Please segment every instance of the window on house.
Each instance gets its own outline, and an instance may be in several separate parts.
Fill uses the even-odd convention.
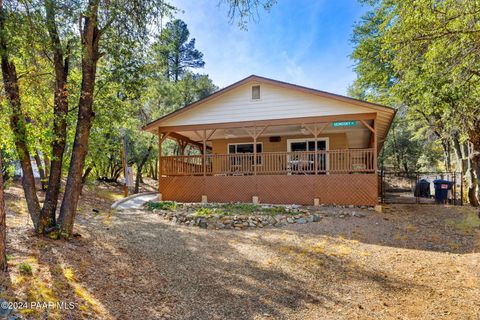
[[[260,99],[260,86],[258,85],[254,86],[252,86],[252,98],[253,100],[257,100]]]
[[[253,154],[254,150],[253,148],[254,144],[252,143],[238,143],[234,144],[228,144],[228,154],[243,154],[247,153],[249,154]],[[231,165],[240,166],[244,167],[245,166],[249,167],[251,165],[255,162],[257,165],[261,165],[262,161],[262,157],[258,154],[256,161],[254,161],[253,155],[252,155],[246,157],[242,156],[243,157],[235,157],[231,158]],[[256,153],[261,153],[263,149],[262,143],[257,143],[256,148]]]
[[[253,143],[239,143],[235,144],[229,144],[229,150],[228,150],[230,154],[239,153],[252,153],[254,152],[253,147]],[[262,145],[261,143],[257,143],[256,152],[261,154],[262,150]]]

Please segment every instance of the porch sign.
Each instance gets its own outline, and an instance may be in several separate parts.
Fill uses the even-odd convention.
[[[350,127],[355,126],[357,125],[357,121],[353,120],[351,121],[342,121],[332,122],[332,126],[335,127]]]

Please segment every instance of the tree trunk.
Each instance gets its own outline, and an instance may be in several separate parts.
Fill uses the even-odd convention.
[[[99,39],[100,35],[98,27],[98,0],[90,0],[84,19],[84,24],[82,32],[82,47],[83,51],[82,62],[82,76],[81,91],[79,102],[78,118],[72,154],[69,171],[59,217],[59,225],[60,235],[65,238],[70,239],[72,234],[75,216],[79,198],[81,191],[83,170],[86,156],[88,152],[88,141],[90,131],[94,117],[93,106],[94,92],[96,72],[96,68],[99,57]]]
[[[463,144],[461,149],[462,153],[462,157],[464,160],[463,169],[464,167],[464,182],[467,187],[467,198],[469,203],[473,206],[479,206],[478,200],[476,196],[476,190],[475,175],[474,171],[472,167],[472,160],[470,154],[470,149],[468,146],[468,142]]]
[[[1,65],[4,87],[8,102],[12,112],[10,119],[10,125],[13,132],[16,151],[20,162],[23,174],[22,183],[29,213],[33,222],[34,228],[38,232],[44,229],[39,225],[40,217],[40,207],[36,191],[34,176],[30,159],[30,155],[27,144],[26,122],[22,111],[20,97],[17,74],[14,62],[10,61],[6,37],[5,22],[5,13],[3,5],[3,0],[0,0],[0,41]]]
[[[156,182],[158,179],[158,169],[159,165],[158,161],[158,157],[156,157],[153,170],[153,178]]]
[[[83,194],[83,188],[92,170],[92,167],[87,167],[83,175],[82,174],[82,179],[81,190],[80,194]]]
[[[467,173],[466,172],[468,158],[467,160],[462,146],[459,140],[458,133],[454,133],[452,137],[454,151],[456,156],[458,167],[463,174]]]
[[[39,155],[38,151],[36,151],[34,158],[39,172],[41,185],[42,190],[46,191],[47,187],[46,179],[47,180],[45,173],[44,167],[41,159]]]
[[[139,186],[141,181],[142,169],[143,169],[140,163],[138,166],[137,164],[137,172],[136,176],[134,189],[133,194],[135,194],[139,193]]]
[[[82,177],[82,184],[83,186],[86,182],[92,170],[92,167],[87,167]]]
[[[473,128],[469,133],[469,139],[472,144],[472,154],[470,158],[471,160],[471,164],[472,170],[475,174],[475,181],[474,185],[476,186],[475,199],[476,197],[476,203],[471,205],[479,206],[480,200],[480,115],[475,120]]]
[[[143,158],[139,164],[137,164],[137,172],[134,190],[134,194],[138,193],[139,191],[139,187],[140,183],[142,180],[142,171],[144,166],[148,160],[150,156],[151,152],[153,148],[153,139],[152,139],[146,152]]]
[[[7,263],[6,254],[6,215],[4,199],[4,191],[3,178],[0,174],[0,270],[6,273],[8,267]],[[0,169],[3,167],[2,162],[1,153],[0,156]]]
[[[473,201],[472,206],[474,206],[478,207],[480,204],[480,150],[479,152],[475,152],[474,156],[472,158],[472,169],[471,169],[475,175],[475,177],[473,180],[473,184],[474,186],[471,191],[472,195],[471,197]]]
[[[54,118],[53,124],[54,138],[51,145],[52,151],[52,159],[50,163],[50,172],[48,186],[42,211],[42,216],[45,217],[45,224],[49,226],[54,226],[56,222],[56,212],[61,184],[63,158],[65,149],[67,130],[68,94],[67,80],[69,69],[69,60],[68,56],[65,58],[57,28],[55,17],[55,5],[52,0],[45,1],[46,19],[46,23],[53,51],[53,60],[56,80],[55,84],[54,101]]]
[[[450,172],[451,167],[450,158],[449,145],[449,141],[446,139],[442,139],[442,141],[441,143],[443,148],[444,158],[445,171]]]
[[[48,176],[49,176],[50,171],[49,170],[50,165],[50,161],[47,154],[43,154],[44,162],[45,175]]]
[[[475,175],[472,166],[472,161],[470,158],[467,144],[461,144],[458,137],[458,133],[455,133],[452,138],[453,146],[456,156],[459,168],[463,175],[464,179],[461,183],[467,186],[467,194],[468,202],[473,206],[478,206],[479,204],[475,193],[476,193]],[[465,196],[462,193],[461,197]]]

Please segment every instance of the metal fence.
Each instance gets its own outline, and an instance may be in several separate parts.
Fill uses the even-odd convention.
[[[395,172],[380,170],[379,183],[381,202],[387,204],[442,204],[463,205],[463,178],[461,173],[451,172]],[[435,189],[433,180],[445,180],[450,182],[451,188],[448,193],[446,201],[437,201],[435,198]]]

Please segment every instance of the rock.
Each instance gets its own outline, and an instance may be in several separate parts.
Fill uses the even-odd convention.
[[[364,213],[360,212],[354,212],[353,211],[352,216],[362,218],[366,216]]]
[[[207,222],[205,220],[201,219],[200,218],[198,224],[200,228],[207,228],[208,226]]]
[[[313,215],[312,218],[312,222],[317,222],[321,220],[321,217],[318,215]]]
[[[305,220],[305,218],[298,218],[297,220],[296,218],[296,223],[303,224],[304,224],[308,221]]]

